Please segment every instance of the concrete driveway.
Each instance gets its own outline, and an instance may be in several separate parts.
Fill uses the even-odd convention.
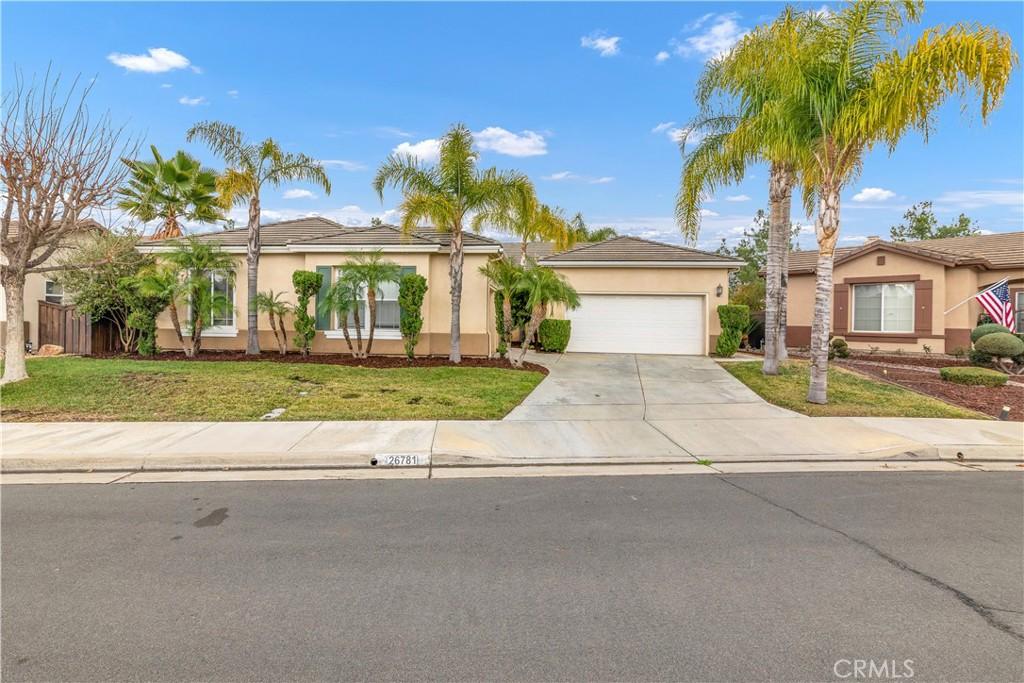
[[[551,374],[504,420],[638,420],[780,418],[799,417],[795,413],[770,405],[708,357],[686,356],[619,354],[568,354],[553,356],[538,354],[529,359],[547,366]]]

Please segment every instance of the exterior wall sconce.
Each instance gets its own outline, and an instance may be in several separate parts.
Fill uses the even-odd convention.
[[[723,294],[723,286],[719,284],[716,288],[716,296],[720,298]]]

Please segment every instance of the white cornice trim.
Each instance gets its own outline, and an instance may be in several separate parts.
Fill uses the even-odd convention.
[[[570,261],[540,260],[540,265],[557,268],[669,268],[692,269],[733,269],[741,267],[746,263],[738,261],[709,262],[703,261]]]

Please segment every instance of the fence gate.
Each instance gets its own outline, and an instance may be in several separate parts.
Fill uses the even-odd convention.
[[[53,344],[63,347],[65,352],[69,354],[90,355],[96,352],[109,352],[117,350],[117,338],[111,322],[106,320],[92,321],[89,315],[78,313],[73,305],[62,305],[39,300],[39,346],[46,344]]]

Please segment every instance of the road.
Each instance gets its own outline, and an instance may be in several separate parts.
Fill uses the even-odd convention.
[[[4,681],[37,680],[631,680],[856,680],[853,660],[871,660],[878,671],[924,680],[1021,681],[1024,646],[1024,478],[1016,473],[908,474],[835,474],[544,478],[411,481],[256,482],[2,487],[2,664]]]

